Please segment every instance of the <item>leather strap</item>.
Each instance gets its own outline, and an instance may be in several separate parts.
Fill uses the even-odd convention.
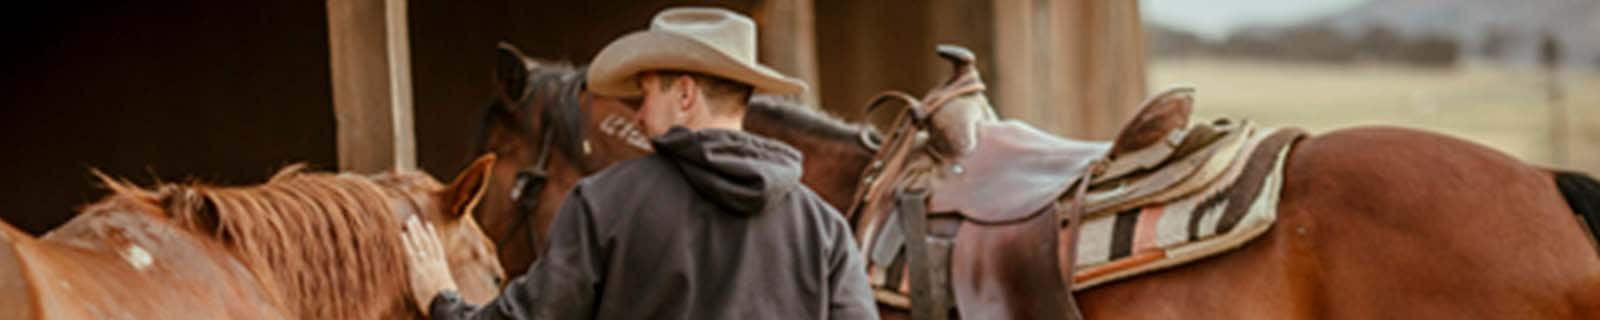
[[[925,188],[918,186],[899,189],[896,195],[898,214],[902,230],[910,241],[906,241],[906,246],[911,289],[912,319],[942,320],[947,318],[948,310],[941,294],[936,294],[934,284],[941,281],[935,281],[929,254],[926,232],[926,204],[929,194]]]
[[[1077,306],[1075,296],[1070,290],[1073,286],[1080,229],[1086,214],[1086,197],[1088,186],[1093,180],[1094,173],[1100,170],[1105,166],[1106,162],[1102,160],[1092,164],[1078,181],[1075,189],[1072,193],[1070,207],[1060,211],[1062,220],[1066,221],[1065,232],[1071,241],[1062,245],[1066,246],[1062,251],[1061,267],[1064,282],[1068,291],[1063,302],[1066,318],[1072,320],[1083,320],[1081,309]]]

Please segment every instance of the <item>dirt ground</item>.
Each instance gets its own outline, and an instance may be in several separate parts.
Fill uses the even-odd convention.
[[[1222,115],[1242,117],[1271,125],[1296,125],[1318,132],[1361,125],[1392,125],[1428,129],[1478,142],[1539,165],[1578,169],[1600,177],[1600,72],[1570,72],[1560,75],[1565,117],[1550,103],[1547,76],[1539,69],[1476,65],[1450,69],[1426,69],[1389,65],[1324,65],[1190,58],[1179,60],[1154,60],[1149,67],[1149,87],[1154,90],[1181,85],[1195,86],[1197,119],[1207,119]]]

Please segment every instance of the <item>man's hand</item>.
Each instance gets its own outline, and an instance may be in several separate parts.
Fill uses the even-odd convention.
[[[430,303],[435,296],[446,290],[455,291],[457,286],[452,277],[443,250],[432,225],[421,221],[416,216],[408,218],[402,230],[401,237],[407,257],[413,300],[425,316],[429,311]]]

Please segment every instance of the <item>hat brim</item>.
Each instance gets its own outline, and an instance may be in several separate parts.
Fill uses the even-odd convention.
[[[666,31],[640,31],[622,37],[608,45],[595,57],[588,70],[587,81],[589,91],[609,96],[633,97],[642,95],[635,78],[642,72],[660,70],[694,72],[723,78],[751,85],[758,93],[777,94],[803,93],[808,87],[802,80],[786,76],[764,65],[743,62],[692,38]]]

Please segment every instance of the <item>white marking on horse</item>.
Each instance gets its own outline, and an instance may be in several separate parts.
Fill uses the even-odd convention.
[[[643,133],[638,127],[636,123],[629,118],[613,114],[608,114],[602,121],[599,126],[600,131],[609,136],[620,139],[635,147],[642,149],[649,150],[650,148],[648,140]]]
[[[144,249],[137,245],[131,245],[122,250],[121,255],[135,270],[141,271],[153,264],[153,257]]]

